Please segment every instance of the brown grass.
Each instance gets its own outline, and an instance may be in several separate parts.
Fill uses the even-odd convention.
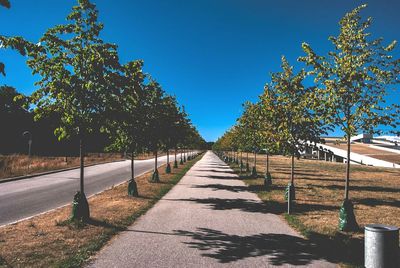
[[[0,180],[2,179],[32,174],[61,169],[79,167],[80,161],[79,157],[55,157],[33,156],[29,159],[28,155],[21,155],[16,154],[12,155],[0,155]],[[113,153],[89,153],[85,158],[85,165],[99,164],[112,161],[125,160],[123,154]],[[135,157],[136,159],[140,160],[149,159],[154,157],[153,153],[142,153]],[[165,155],[167,153],[161,152],[159,156]]]
[[[333,251],[335,246],[338,253],[337,259],[342,262],[354,265],[362,265],[363,257],[363,231],[352,233],[343,233],[338,231],[338,217],[339,209],[344,198],[345,172],[345,164],[313,160],[295,159],[295,175],[296,197],[295,213],[293,217],[286,215],[286,219],[307,235],[328,246],[327,250]],[[382,168],[351,165],[350,197],[355,205],[355,214],[360,227],[373,223],[377,223],[400,226],[400,169]],[[272,212],[283,215],[286,211],[286,203],[284,199],[284,190],[290,179],[290,157],[274,156],[270,158],[270,169],[273,180],[273,187],[268,191],[262,190],[257,193],[270,207]],[[260,177],[265,171],[265,156],[258,156],[257,167]],[[262,185],[263,179],[249,179],[244,176],[246,182],[251,185]],[[351,248],[348,253],[341,251]],[[251,155],[250,160],[250,167],[253,163]],[[261,186],[254,189],[264,189]]]
[[[166,174],[164,166],[159,168],[161,183],[149,183],[151,172],[144,174],[136,179],[140,197],[127,197],[127,183],[112,188],[94,196],[89,199],[91,218],[90,223],[82,225],[78,223],[72,223],[68,220],[70,216],[71,206],[66,206],[21,222],[0,228],[0,266],[21,267],[47,267],[51,266],[72,267],[80,266],[91,254],[100,249],[111,236],[124,229],[149,208],[176,183],[192,164],[197,161],[199,157],[176,169],[173,169],[171,174]]]

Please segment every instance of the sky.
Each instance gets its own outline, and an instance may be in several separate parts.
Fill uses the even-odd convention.
[[[184,105],[193,123],[207,141],[214,141],[233,125],[242,112],[242,105],[246,100],[255,101],[262,92],[264,84],[269,81],[269,73],[279,71],[281,55],[285,55],[291,64],[299,68],[304,66],[296,61],[298,57],[304,55],[301,48],[301,42],[308,42],[318,54],[324,54],[332,48],[327,38],[338,33],[338,21],[347,12],[363,3],[367,3],[369,7],[361,13],[365,17],[372,16],[374,21],[371,31],[374,38],[383,37],[386,43],[400,39],[400,17],[397,13],[400,9],[400,0],[353,1],[347,0],[189,0],[91,0],[96,4],[100,14],[99,19],[105,26],[101,36],[107,42],[117,44],[122,63],[137,59],[143,59],[145,64],[144,70],[152,75],[168,93],[176,96],[180,104]],[[49,27],[65,23],[65,18],[77,1],[71,0],[11,0],[11,9],[0,8],[0,34],[9,36],[20,35],[35,43]],[[37,79],[26,65],[26,59],[15,52],[1,49],[0,60],[5,63],[7,76],[0,78],[0,83],[13,86],[22,93],[29,94],[35,90],[34,83]],[[395,55],[400,58],[400,48],[396,49]],[[393,97],[399,101],[399,93],[394,93]]]

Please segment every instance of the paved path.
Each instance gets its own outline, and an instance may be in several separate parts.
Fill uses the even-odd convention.
[[[0,226],[4,225],[45,212],[58,207],[71,203],[74,195],[79,188],[79,168],[72,170],[34,177],[32,178],[15,181],[0,183]],[[114,185],[127,181],[130,177],[130,160],[115,162],[96,165],[85,168],[85,192],[87,196],[100,192]],[[154,159],[146,160],[135,160],[135,174],[139,175],[154,169]],[[162,165],[166,163],[166,155],[159,158],[158,164]],[[170,161],[174,162],[174,155],[170,155]],[[176,157],[179,161],[180,154]]]
[[[215,267],[223,266],[228,267],[269,267],[280,266],[335,267],[314,254],[313,246],[303,239],[276,215],[267,213],[264,205],[254,193],[249,192],[243,182],[212,152],[207,152],[203,158],[196,164],[168,194],[126,231],[112,240],[97,256],[89,266],[94,267]]]

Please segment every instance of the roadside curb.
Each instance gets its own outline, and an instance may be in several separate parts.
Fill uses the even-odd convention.
[[[74,167],[73,167],[62,169],[53,170],[39,173],[36,173],[28,175],[13,177],[0,180],[0,184],[3,183],[9,182],[26,179],[35,177],[40,176],[52,174],[61,172],[68,171],[81,168],[78,166]],[[127,161],[125,158],[124,160],[120,160],[108,161],[99,163],[95,163],[83,166],[86,167],[84,168],[89,167],[104,164]]]

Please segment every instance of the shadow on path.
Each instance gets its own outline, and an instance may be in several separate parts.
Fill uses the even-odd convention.
[[[286,204],[272,201],[265,203],[261,201],[255,201],[247,199],[235,198],[237,199],[204,198],[206,199],[194,198],[190,198],[188,199],[163,199],[168,201],[187,202],[192,202],[200,204],[208,205],[211,209],[218,210],[237,209],[245,212],[256,213],[270,213],[279,214],[284,213],[286,208]],[[304,212],[320,210],[338,210],[338,206],[330,206],[319,204],[295,204],[294,210],[296,214]]]
[[[224,190],[233,192],[237,193],[240,192],[244,192],[248,191],[253,192],[258,192],[264,190],[264,186],[262,185],[241,186],[235,185],[212,184],[207,184],[205,185],[195,185],[191,187],[194,188],[198,188],[207,189],[209,188],[214,191],[220,190]]]
[[[228,263],[247,258],[268,255],[270,263],[274,265],[282,265],[286,264],[295,265],[305,265],[309,264],[314,260],[323,259],[315,254],[316,250],[316,246],[303,238],[282,234],[257,234],[249,236],[243,236],[226,234],[220,231],[206,228],[198,228],[195,232],[179,230],[175,231],[178,235],[191,237],[194,241],[188,242],[183,242],[189,246],[206,252],[201,255],[216,259],[221,263]]]

